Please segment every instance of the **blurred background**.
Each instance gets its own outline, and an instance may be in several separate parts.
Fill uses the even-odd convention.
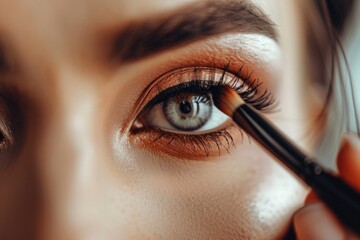
[[[335,158],[338,150],[338,146],[329,147],[335,142],[340,142],[342,134],[346,132],[353,132],[359,135],[360,131],[360,2],[352,0],[344,0],[342,7],[339,8],[338,0],[327,0],[328,5],[330,12],[332,21],[338,32],[341,45],[343,49],[344,56],[340,56],[340,63],[341,68],[337,68],[335,86],[334,106],[329,113],[333,116],[328,118],[327,129],[324,140],[318,149],[318,157],[320,161],[329,167],[336,169]]]
[[[356,113],[354,108],[349,111],[351,117],[349,123],[350,130],[359,132],[359,121],[360,99],[360,38],[360,4],[358,0],[354,2],[353,12],[350,17],[343,39],[345,53],[349,62],[350,72],[353,78],[352,82],[353,86],[351,86],[350,81],[345,81],[348,83],[346,86],[347,91],[353,91],[354,99],[349,97],[348,101],[356,107],[357,113]],[[355,119],[358,119],[356,124]],[[345,65],[344,61],[342,65]],[[350,76],[345,76],[348,78]]]

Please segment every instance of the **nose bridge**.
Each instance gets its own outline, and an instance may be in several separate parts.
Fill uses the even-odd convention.
[[[65,174],[72,180],[72,175],[80,176],[79,179],[83,178],[92,171],[92,167],[96,162],[96,147],[95,138],[96,133],[94,128],[96,112],[94,100],[94,94],[90,89],[90,87],[84,84],[80,85],[79,81],[82,77],[75,74],[60,72],[55,75],[56,80],[52,81],[56,83],[57,87],[53,90],[56,94],[49,94],[48,97],[56,96],[57,99],[48,99],[49,102],[53,102],[53,105],[45,105],[52,108],[50,112],[44,108],[44,112],[49,112],[51,116],[45,116],[46,120],[43,127],[40,132],[42,133],[41,140],[38,147],[38,153],[37,157],[40,165],[45,167],[44,172],[50,172],[49,178],[57,176],[57,173]]]
[[[47,116],[42,127],[36,149],[35,163],[37,167],[39,181],[41,185],[42,209],[43,220],[40,224],[40,228],[47,234],[45,238],[52,239],[61,232],[60,236],[68,231],[80,231],[79,223],[85,224],[85,218],[89,221],[87,207],[92,205],[97,200],[96,196],[100,188],[96,186],[101,174],[106,175],[102,161],[99,161],[102,154],[97,144],[98,138],[96,128],[96,113],[94,95],[90,86],[85,84],[79,85],[80,81],[80,76],[68,73],[66,73],[56,74],[57,78],[54,82],[58,83],[55,96],[60,99],[52,100],[55,105],[52,106],[51,116]]]

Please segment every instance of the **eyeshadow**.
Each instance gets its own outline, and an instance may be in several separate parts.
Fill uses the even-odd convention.
[[[270,92],[266,90],[260,93],[259,88],[261,84],[257,79],[250,81],[250,75],[243,77],[239,77],[243,74],[240,72],[234,75],[226,71],[227,67],[226,65],[223,70],[218,69],[202,68],[185,69],[165,77],[164,79],[157,83],[161,85],[164,81],[168,85],[169,83],[176,84],[167,88],[157,86],[150,90],[150,95],[154,97],[145,105],[140,113],[145,112],[151,109],[156,105],[164,101],[181,93],[190,93],[205,94],[211,93],[220,84],[228,85],[235,89],[242,98],[259,110],[267,110],[275,102]],[[177,81],[181,82],[177,84],[170,80],[169,78],[178,75]],[[185,71],[193,71],[192,74],[188,72]],[[156,93],[151,93],[152,90]]]

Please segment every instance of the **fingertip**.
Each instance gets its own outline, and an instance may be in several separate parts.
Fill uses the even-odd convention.
[[[345,235],[345,231],[334,216],[330,213],[322,203],[317,202],[309,204],[304,207],[296,212],[294,216],[294,226],[297,237],[299,240],[306,239],[320,239],[337,240],[344,239]]]
[[[343,138],[339,152],[337,158],[337,164],[339,171],[340,175],[344,178],[345,181],[352,185],[356,188],[360,190],[360,139],[356,135],[352,134],[346,134]]]

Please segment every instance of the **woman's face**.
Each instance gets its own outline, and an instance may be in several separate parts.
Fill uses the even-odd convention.
[[[307,190],[296,179],[239,130],[213,106],[210,93],[206,91],[206,86],[221,81],[234,87],[257,108],[302,146],[310,151],[312,145],[301,142],[306,138],[308,124],[316,107],[304,108],[312,99],[304,79],[309,77],[302,70],[303,57],[301,14],[293,1],[206,1],[86,0],[1,0],[0,5],[0,94],[1,159],[0,170],[0,239],[272,239],[281,236],[289,225],[292,214],[302,203]],[[271,94],[261,99],[265,90]]]

